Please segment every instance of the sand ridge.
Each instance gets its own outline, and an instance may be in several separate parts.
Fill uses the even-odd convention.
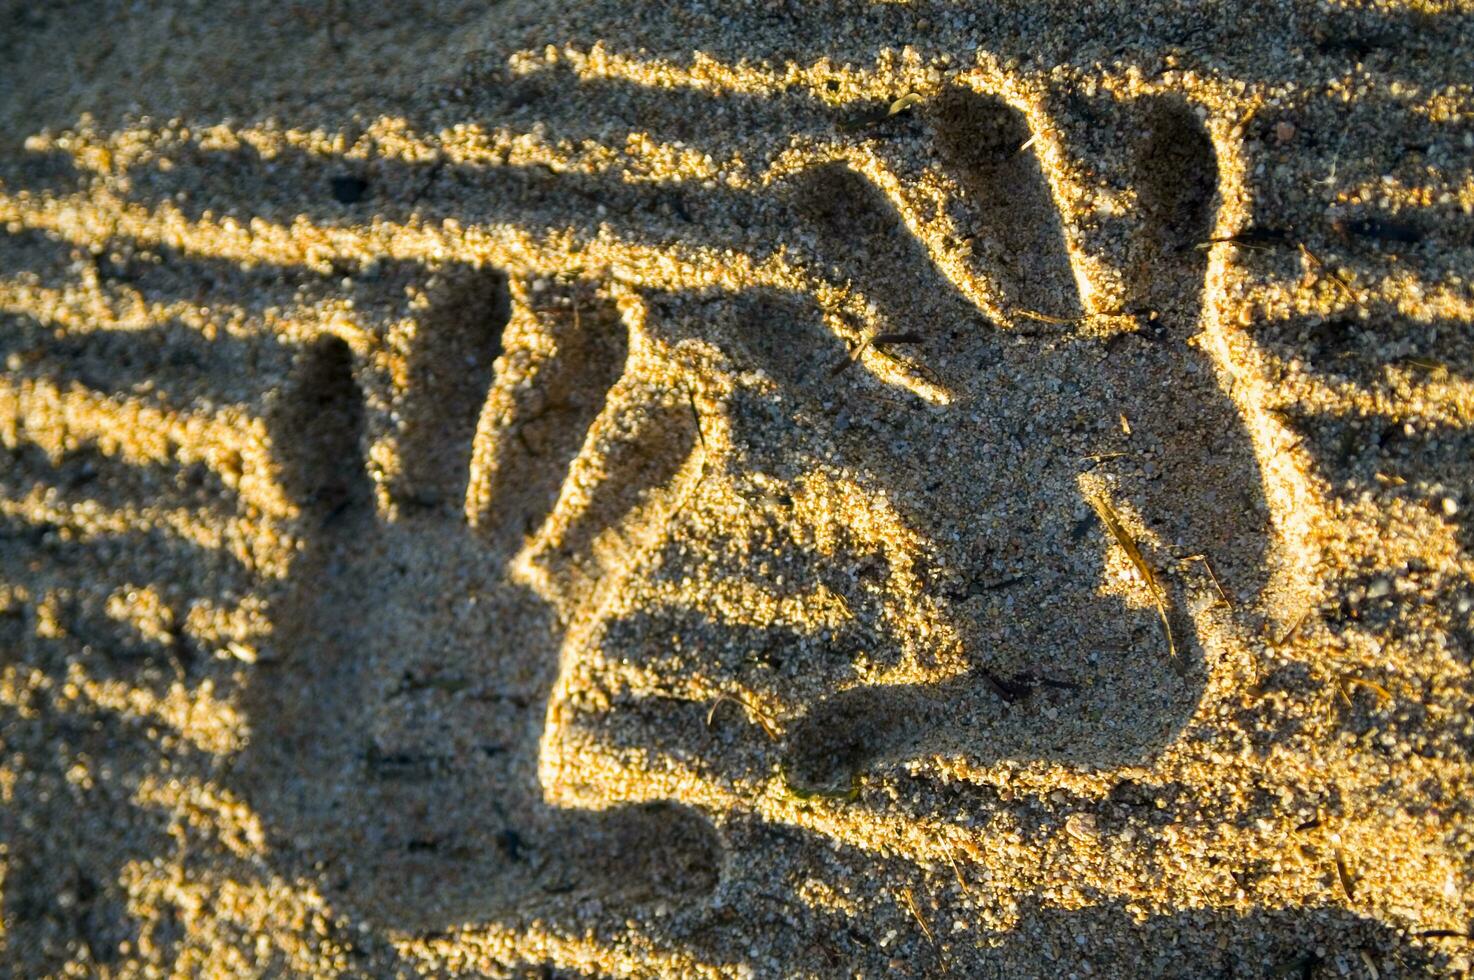
[[[1470,337],[1468,11],[1308,4],[1187,10],[907,4],[658,8],[422,5],[388,14],[346,3],[274,8],[239,24],[184,6],[130,19],[106,5],[8,10],[23,78],[0,111],[3,500],[0,551],[4,959],[17,973],[788,975],[1456,975],[1469,971]]]

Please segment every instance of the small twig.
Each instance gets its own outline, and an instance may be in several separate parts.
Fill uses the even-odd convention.
[[[829,377],[834,377],[844,372],[859,360],[860,356],[870,343],[870,339],[866,338],[856,350],[846,355],[846,357],[832,367],[829,372]]]
[[[326,33],[330,48],[336,53],[341,53],[343,49],[342,41],[337,35],[337,23],[340,17],[339,0],[329,0],[327,7],[327,16]]]
[[[1217,244],[1227,244],[1250,250],[1261,251],[1269,251],[1289,244],[1288,233],[1280,229],[1267,228],[1263,229],[1250,228],[1233,235],[1213,238],[1199,243],[1194,247],[1198,250],[1206,250]]]
[[[1302,243],[1298,245],[1301,252],[1314,267],[1329,278],[1344,291],[1350,301],[1359,305],[1360,301],[1354,290],[1339,274],[1332,270],[1305,245]]]
[[[901,332],[897,333],[882,333],[874,336],[870,341],[870,345],[878,349],[888,346],[903,344],[920,344],[925,340],[921,335],[913,332]]]
[[[1310,615],[1312,610],[1311,608],[1307,608],[1289,629],[1277,640],[1271,642],[1272,648],[1277,649],[1283,648],[1299,631]]]
[[[749,716],[764,732],[770,739],[777,741],[781,735],[766,714],[744,699],[730,693],[723,693],[714,700],[707,714],[706,723],[709,728],[713,723],[716,711],[724,703],[730,702],[744,709]]]
[[[1111,505],[1104,495],[1092,494],[1088,501],[1112,536],[1128,557],[1148,587],[1159,615],[1170,657],[1175,660],[1177,653],[1167,609],[1166,597],[1158,580],[1136,543],[1119,519]]]
[[[977,672],[991,691],[1006,703],[1012,704],[1030,693],[1030,688],[1002,680],[984,668],[977,668]]]
[[[574,323],[574,330],[581,330],[581,308],[579,304],[577,294],[574,290],[570,290],[567,298],[571,301],[568,306],[558,305],[536,305],[528,307],[534,313],[560,317],[572,316]]]
[[[924,101],[923,97],[915,93],[908,93],[895,100],[883,109],[878,108],[867,110],[839,123],[838,128],[845,132],[856,132],[874,126],[899,114]]]
[[[935,937],[916,904],[911,889],[907,887],[902,889],[898,894],[907,908],[913,916],[929,941],[935,943]]]
[[[1065,318],[1053,316],[1029,309],[1019,309],[1012,311],[1014,315],[1022,318],[1055,326],[1073,326],[1079,321],[1074,318]]]
[[[1349,871],[1341,851],[1337,849],[1334,853],[1334,861],[1337,875],[1347,899],[1354,901],[1355,882]]]
[[[699,442],[704,452],[708,449],[704,434],[701,415],[696,403],[694,391],[687,388],[686,393],[696,427]]]
[[[899,344],[913,344],[922,343],[924,339],[921,335],[909,332],[881,333],[865,338],[859,346],[831,368],[829,373],[831,377],[836,376],[860,361],[865,351],[873,346],[878,350],[887,346]]]
[[[1397,359],[1400,363],[1419,368],[1423,370],[1436,373],[1448,371],[1448,365],[1444,362],[1429,358],[1414,356],[1408,356]]]
[[[1210,561],[1206,554],[1195,554],[1179,559],[1184,562],[1201,561],[1207,571],[1214,586],[1220,597],[1227,606],[1233,607],[1234,603],[1222,586]]]
[[[1030,673],[1029,678],[1038,685],[1053,688],[1059,690],[1078,691],[1082,688],[1078,683],[1071,681],[1048,677],[1040,675],[1034,675]]]
[[[1340,154],[1344,148],[1349,129],[1343,128],[1332,156],[1331,164],[1326,177],[1319,180],[1312,181],[1315,185],[1329,187],[1335,185]]]
[[[865,350],[872,344],[874,337],[866,337],[856,349],[849,353],[838,363],[830,369],[829,374],[832,378],[845,371],[860,360]]]
[[[699,411],[696,407],[694,397],[690,389],[686,389],[690,406],[693,412],[701,453],[700,464],[695,478],[691,480],[667,518],[665,523],[667,527],[671,526],[700,488],[705,479],[710,456],[705,440]]]
[[[1390,702],[1393,698],[1390,692],[1380,684],[1351,674],[1344,674],[1337,678],[1339,692],[1344,702],[1349,706],[1351,701],[1347,691],[1347,687],[1361,687],[1375,693],[1381,703]]]
[[[946,856],[953,870],[959,885],[965,895],[970,899],[974,897],[962,873],[960,866],[955,857],[953,845],[949,841],[942,837],[942,841],[946,850]]]

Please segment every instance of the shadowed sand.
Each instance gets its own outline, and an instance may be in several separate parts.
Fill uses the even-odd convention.
[[[0,517],[0,971],[46,975],[1235,976],[1461,976],[1470,970],[1471,457],[1471,116],[1465,88],[1474,24],[1465,12],[1300,3],[1091,9],[1062,4],[645,5],[421,2],[382,10],[348,0],[223,13],[206,5],[0,5]]]

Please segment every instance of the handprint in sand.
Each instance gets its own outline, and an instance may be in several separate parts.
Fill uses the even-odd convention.
[[[657,352],[609,298],[584,285],[532,284],[463,270],[434,280],[425,314],[416,322],[392,414],[398,425],[373,463],[355,357],[345,341],[329,335],[303,348],[274,417],[286,483],[306,513],[305,547],[277,604],[272,662],[261,665],[245,702],[253,727],[250,750],[238,766],[243,796],[260,802],[281,852],[316,869],[330,890],[370,917],[393,926],[435,925],[532,912],[540,902],[585,899],[637,902],[704,891],[716,882],[719,849],[704,821],[669,808],[622,808],[600,813],[562,813],[544,803],[536,772],[548,688],[559,668],[560,640],[619,573],[623,549],[669,512],[684,480],[697,438],[688,405],[651,374]]]
[[[671,323],[707,318],[700,330],[730,358],[726,435],[753,467],[708,490],[702,520],[691,519],[650,565],[648,580],[590,646],[618,711],[588,714],[569,728],[618,757],[639,741],[639,724],[683,733],[669,785],[699,786],[709,805],[744,806],[772,791],[797,801],[858,793],[864,773],[897,773],[907,761],[940,755],[977,774],[1000,762],[1095,769],[1147,763],[1193,715],[1218,650],[1206,650],[1200,636],[1236,636],[1243,608],[1262,602],[1274,566],[1272,529],[1249,436],[1199,330],[1218,187],[1213,143],[1187,104],[1150,98],[1115,110],[1121,174],[1100,174],[1127,189],[1081,227],[1062,225],[1056,200],[1073,190],[1045,178],[1036,136],[1022,114],[997,98],[960,90],[867,144],[806,155],[775,183],[790,211],[784,239],[824,289],[746,291],[713,308],[681,295],[656,305]],[[662,722],[682,709],[621,696],[637,686],[633,670],[667,675],[709,718]],[[923,242],[913,227],[939,224],[926,210],[925,188],[938,188],[954,238]],[[1073,133],[1051,133],[1057,152],[1070,152]]]

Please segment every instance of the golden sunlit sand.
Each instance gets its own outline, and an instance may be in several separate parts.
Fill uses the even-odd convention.
[[[314,4],[0,4],[0,697],[0,972],[18,976],[1444,976],[1470,973],[1474,446],[1474,11],[1461,4],[967,4],[370,4]]]

